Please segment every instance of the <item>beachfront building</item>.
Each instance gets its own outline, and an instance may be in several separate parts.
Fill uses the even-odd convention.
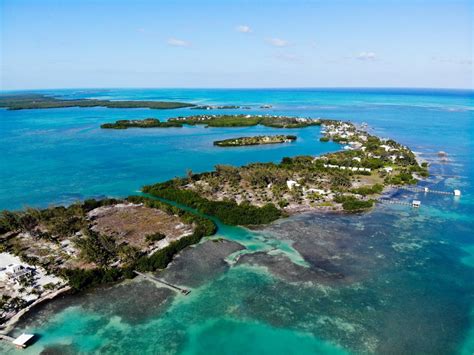
[[[18,264],[10,264],[1,270],[0,271],[0,278],[15,283],[20,283],[21,278],[31,276],[35,273],[34,269],[26,267],[22,265]]]

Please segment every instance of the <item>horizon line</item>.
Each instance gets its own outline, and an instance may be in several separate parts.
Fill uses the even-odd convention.
[[[376,90],[398,89],[409,90],[440,90],[463,91],[474,91],[474,87],[469,88],[455,87],[434,87],[414,86],[410,87],[400,86],[371,86],[367,87],[361,86],[305,86],[271,87],[164,87],[141,87],[137,86],[125,87],[120,87],[65,87],[43,88],[0,89],[0,93],[9,92],[43,91],[54,90],[148,90],[226,90],[293,90],[304,89],[309,90],[313,89],[324,90],[342,90],[353,89]]]

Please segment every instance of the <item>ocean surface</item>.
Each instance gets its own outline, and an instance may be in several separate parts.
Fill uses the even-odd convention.
[[[349,215],[308,213],[281,220],[256,231],[219,224],[218,235],[182,252],[160,277],[192,289],[189,296],[177,295],[141,278],[75,295],[60,298],[37,309],[22,320],[13,335],[26,331],[38,334],[37,343],[19,352],[6,343],[0,344],[0,353],[43,354],[101,353],[106,354],[329,354],[474,354],[474,340],[474,95],[472,91],[387,89],[272,89],[268,90],[152,89],[110,89],[98,90],[74,89],[41,91],[58,97],[121,100],[173,100],[203,104],[231,104],[251,106],[250,110],[173,110],[76,108],[10,111],[0,109],[0,209],[15,209],[71,203],[85,198],[137,194],[142,185],[184,175],[188,169],[197,172],[209,170],[217,164],[241,165],[252,162],[278,161],[285,156],[322,154],[340,149],[338,144],[318,142],[320,127],[288,130],[259,127],[237,128],[212,128],[196,127],[153,129],[101,130],[99,124],[116,120],[152,117],[161,119],[203,113],[259,113],[331,118],[368,123],[372,133],[402,142],[431,163],[431,177],[419,184],[441,191],[462,190],[462,196],[416,193],[404,190],[394,191],[394,199],[409,201],[416,198],[423,202],[420,209],[396,205],[379,205],[370,213]],[[266,133],[290,133],[299,136],[295,143],[270,146],[231,148],[213,147],[212,140]],[[449,162],[441,162],[437,155],[438,151],[447,151]],[[260,109],[263,104],[273,105],[271,109]]]

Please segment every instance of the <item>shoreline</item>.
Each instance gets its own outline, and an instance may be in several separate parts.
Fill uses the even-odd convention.
[[[49,293],[41,297],[25,308],[21,310],[12,317],[7,320],[0,328],[0,334],[4,335],[8,335],[9,333],[13,331],[16,325],[24,315],[28,314],[30,311],[39,305],[44,303],[47,301],[51,301],[59,296],[68,292],[73,288],[67,285],[59,289]]]

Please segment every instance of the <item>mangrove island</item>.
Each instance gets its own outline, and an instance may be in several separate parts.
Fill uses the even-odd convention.
[[[159,101],[134,101],[130,100],[122,101],[100,100],[94,99],[62,99],[40,94],[17,94],[13,95],[0,95],[0,107],[6,108],[9,110],[36,109],[68,108],[69,107],[96,107],[119,108],[138,108],[161,109],[171,109],[192,107],[196,105],[190,103]]]
[[[263,136],[259,136],[245,137],[233,138],[222,140],[212,142],[215,146],[226,147],[234,147],[255,145],[274,144],[285,143],[289,143],[294,141],[298,138],[293,135],[274,135],[272,136],[268,135]]]
[[[152,118],[145,118],[147,119],[135,120],[118,120],[114,123],[106,123],[99,126],[104,129],[117,129],[138,128],[161,128],[178,127],[182,127],[182,124],[177,122],[167,122],[169,121],[162,122],[158,119]]]

